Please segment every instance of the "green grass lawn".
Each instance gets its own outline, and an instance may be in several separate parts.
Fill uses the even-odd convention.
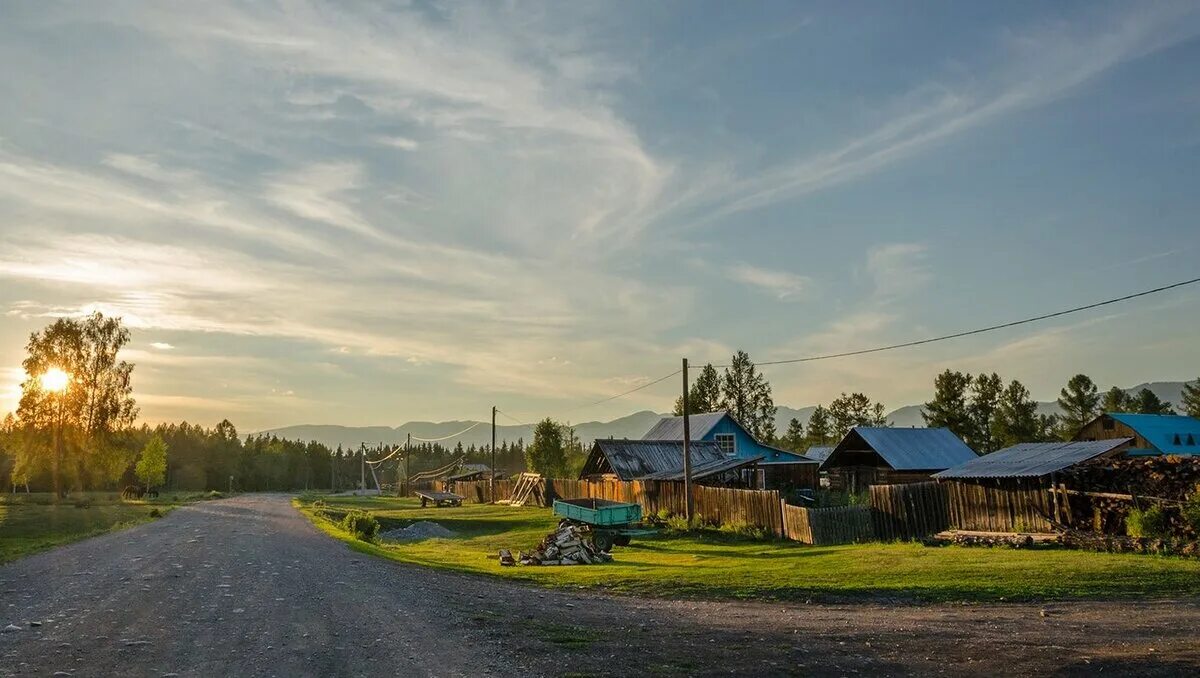
[[[517,579],[545,586],[592,587],[643,595],[791,599],[846,597],[893,597],[933,601],[976,601],[1179,596],[1200,594],[1200,562],[1174,557],[1086,552],[1061,549],[1017,550],[1004,548],[926,547],[911,543],[874,544],[816,547],[781,541],[753,541],[717,532],[635,539],[631,546],[614,548],[614,562],[605,565],[544,567],[500,567],[496,554],[500,548],[531,550],[558,522],[548,509],[469,505],[459,508],[421,509],[417,500],[382,497],[321,497],[330,509],[365,508],[386,523],[385,528],[431,519],[458,534],[453,538],[403,544],[358,542],[334,524],[314,516],[309,504],[316,496],[306,496],[295,502],[318,527],[362,552],[424,566]]]
[[[0,495],[0,563],[49,548],[113,530],[152,520],[151,510],[155,509],[162,515],[179,505],[202,498],[202,494],[164,494],[155,500],[121,501],[116,493],[99,492],[76,495],[57,503],[50,493],[16,494]],[[87,506],[76,507],[76,500],[87,499]]]

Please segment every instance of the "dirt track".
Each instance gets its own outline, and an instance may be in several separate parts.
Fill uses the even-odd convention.
[[[154,523],[70,545],[0,567],[0,627],[13,623],[23,630],[0,634],[0,675],[262,675],[448,675],[673,674],[718,675],[947,673],[952,674],[1194,674],[1200,666],[1200,601],[1002,605],[780,604],[644,600],[595,594],[545,591],[493,580],[442,573],[363,557],[317,531],[280,496],[255,495],[190,506]]]

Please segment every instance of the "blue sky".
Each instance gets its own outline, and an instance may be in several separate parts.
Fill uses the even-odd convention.
[[[599,407],[571,409],[669,373],[682,357],[721,362],[739,347],[761,361],[870,346],[1009,320],[1196,276],[1200,254],[1200,7],[1195,3],[394,3],[217,3],[4,3],[0,14],[0,412],[15,407],[24,339],[53,318],[97,309],[122,315],[133,330],[136,391],[146,420],[233,421],[245,429],[300,423],[397,424],[410,419],[485,418],[493,402],[523,420],[554,414],[579,421],[671,406],[674,380]],[[922,401],[940,369],[995,370],[1049,399],[1072,373],[1089,372],[1102,386],[1198,376],[1200,293],[1184,290],[1091,314],[916,350],[767,370],[779,403],[802,407],[860,390],[892,407]]]

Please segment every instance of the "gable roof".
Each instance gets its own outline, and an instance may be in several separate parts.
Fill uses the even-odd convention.
[[[1162,453],[1170,454],[1200,455],[1200,420],[1185,415],[1166,415],[1115,413],[1100,416],[1108,416],[1132,429]]]
[[[753,436],[739,423],[725,411],[689,415],[689,435],[694,440],[699,440],[709,433],[720,421],[727,417],[749,435]],[[649,431],[642,436],[642,440],[683,440],[683,416],[670,416],[661,418]]]
[[[579,477],[610,471],[623,480],[641,479],[658,474],[683,474],[683,440],[653,440],[597,439]],[[731,458],[722,453],[717,443],[710,441],[690,441],[689,448],[693,469],[693,479],[756,462],[759,458],[747,459]],[[702,468],[704,475],[699,475]]]
[[[957,466],[977,457],[976,453],[947,428],[854,427],[837,445],[824,463],[829,466],[846,450],[870,449],[878,453],[888,465],[896,470],[942,470]]]
[[[1117,451],[1130,442],[1130,438],[1093,441],[1022,443],[977,458],[934,475],[937,479],[970,478],[1008,478],[1041,477]]]

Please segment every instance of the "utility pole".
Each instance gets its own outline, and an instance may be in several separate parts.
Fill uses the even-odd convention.
[[[365,443],[360,443],[360,459],[361,463],[360,470],[360,490],[366,490],[365,481],[365,470],[366,466],[365,461],[365,449],[366,451]]]
[[[497,409],[495,405],[492,407],[491,434],[491,469],[489,487],[489,503],[494,504],[495,498],[496,452],[496,419]]]
[[[690,526],[694,513],[694,503],[692,483],[692,465],[690,455],[690,432],[688,390],[688,360],[685,356],[682,360],[682,397],[683,419],[683,442],[684,488],[687,520]]]
[[[330,490],[331,494],[336,492],[335,479],[335,473],[337,457],[335,452],[331,450],[330,455]]]
[[[410,495],[410,484],[409,480],[410,476],[410,465],[409,463],[411,454],[411,450],[410,446],[411,442],[411,433],[407,433],[404,458],[405,462],[405,496]]]

